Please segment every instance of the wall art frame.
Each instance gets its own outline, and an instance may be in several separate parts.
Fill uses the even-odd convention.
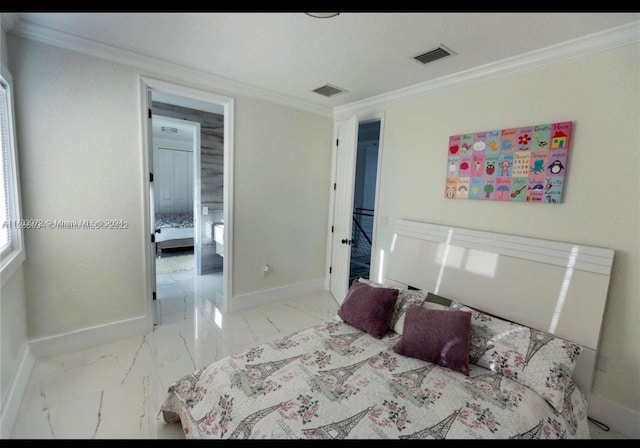
[[[564,121],[553,123],[455,135],[449,137],[447,171],[445,189],[445,198],[452,199],[486,200],[499,201],[549,203],[557,204],[562,203],[573,122]]]

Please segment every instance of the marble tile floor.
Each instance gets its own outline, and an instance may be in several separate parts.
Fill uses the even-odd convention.
[[[52,438],[67,439],[116,438],[120,439],[149,438],[184,438],[180,424],[165,424],[159,411],[169,386],[177,379],[222,357],[245,350],[251,346],[303,329],[334,317],[338,306],[330,292],[321,292],[228,314],[220,314],[214,298],[205,299],[200,293],[207,287],[206,280],[200,285],[192,280],[183,282],[173,274],[173,278],[162,279],[173,288],[165,289],[166,296],[158,299],[162,319],[152,332],[56,357],[36,360],[13,432],[12,438]]]
[[[196,276],[193,270],[156,275],[157,307],[158,323],[161,325],[172,322],[187,319],[187,313],[194,313],[194,300],[196,296],[201,298],[206,302],[210,302],[220,310],[222,309],[222,297],[223,285],[222,272]]]

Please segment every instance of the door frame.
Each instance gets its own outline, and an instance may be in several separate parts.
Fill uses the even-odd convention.
[[[331,283],[331,276],[330,269],[332,265],[333,247],[333,240],[334,234],[332,231],[334,221],[335,209],[335,191],[332,187],[336,181],[337,167],[337,152],[338,128],[347,120],[342,120],[338,121],[334,121],[333,127],[332,148],[331,177],[329,187],[330,197],[328,219],[326,254],[324,290],[330,291]]]
[[[369,114],[357,115],[358,126],[363,123],[374,121],[380,121],[380,126],[375,197],[374,201],[375,205],[375,216],[373,225],[371,257],[370,278],[373,277],[372,273],[378,272],[376,281],[382,282],[384,274],[378,265],[378,258],[376,255],[377,248],[379,211],[383,152],[383,144],[385,117],[385,112],[379,112]],[[330,198],[327,236],[326,259],[326,263],[324,289],[330,292],[331,280],[330,267],[332,266],[333,248],[333,239],[334,235],[331,230],[334,223],[335,207],[340,205],[335,203],[335,192],[332,185],[336,182],[337,164],[337,150],[338,128],[347,120],[340,120],[333,123],[332,156],[330,191]],[[355,170],[350,181],[355,183]],[[356,158],[357,156],[357,140],[356,142]]]
[[[177,124],[191,128],[193,135],[192,145],[193,159],[193,176],[191,188],[192,187],[194,220],[194,246],[195,268],[196,273],[201,272],[201,240],[202,224],[197,211],[201,206],[201,123],[197,122],[159,115],[153,117],[153,119],[169,124]],[[152,140],[155,163],[155,149],[165,149],[184,150],[176,145],[172,149],[171,144],[163,143],[158,143],[154,140]],[[158,191],[154,187],[154,192]]]
[[[223,308],[222,313],[227,312],[230,300],[233,295],[233,196],[234,154],[234,98],[203,90],[197,89],[144,76],[139,76],[140,115],[141,119],[142,160],[143,204],[142,217],[143,221],[142,246],[145,269],[144,293],[146,305],[145,309],[148,330],[153,328],[154,305],[152,298],[154,277],[152,280],[152,262],[151,255],[148,249],[150,236],[152,232],[150,225],[150,175],[153,171],[150,148],[152,152],[152,141],[149,141],[149,124],[148,113],[150,106],[148,96],[149,91],[156,90],[175,95],[212,103],[223,106],[224,114],[224,140],[223,147],[224,153],[223,202],[223,214],[225,223],[223,267]]]

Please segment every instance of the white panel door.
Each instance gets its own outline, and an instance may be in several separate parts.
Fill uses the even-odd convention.
[[[191,210],[188,205],[188,198],[192,190],[192,186],[188,184],[188,161],[187,152],[179,150],[173,150],[173,178],[174,182],[173,186],[174,192],[174,213],[183,213],[190,212]]]
[[[333,226],[334,226],[332,246],[332,271],[330,277],[330,291],[339,304],[343,301],[349,287],[349,264],[351,251],[352,219],[353,200],[358,127],[357,116],[354,116],[338,125],[338,142],[336,154],[336,166],[334,212]]]
[[[158,191],[157,194],[159,199],[157,203],[158,207],[157,213],[161,214],[174,213],[174,192],[173,186],[174,182],[173,169],[173,151],[171,150],[161,148],[157,150],[158,157],[157,164],[158,170],[154,179],[156,184],[155,187]]]

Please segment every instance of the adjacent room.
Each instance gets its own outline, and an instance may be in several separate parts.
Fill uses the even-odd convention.
[[[0,38],[0,439],[640,439],[640,149],[640,14],[635,12],[208,12],[2,12]]]
[[[153,181],[148,185],[153,192],[149,216],[153,219],[154,239],[152,245],[155,255],[152,259],[155,264],[155,325],[178,319],[186,319],[194,310],[194,295],[200,295],[202,299],[210,301],[219,309],[223,309],[224,209],[224,105],[169,94],[159,90],[151,91],[152,150],[148,164],[153,167]]]

